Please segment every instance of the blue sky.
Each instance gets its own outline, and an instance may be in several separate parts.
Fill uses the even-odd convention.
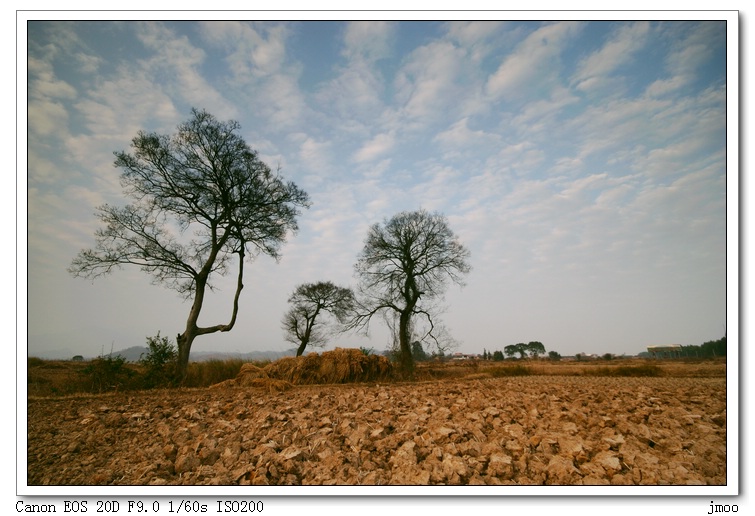
[[[494,22],[29,22],[28,27],[28,198],[28,353],[37,356],[94,355],[139,344],[158,331],[173,336],[184,327],[189,304],[136,269],[124,269],[95,282],[73,278],[65,271],[79,250],[93,245],[96,205],[124,203],[112,151],[125,150],[139,129],[172,133],[194,107],[240,122],[242,135],[267,163],[310,194],[313,206],[300,216],[300,231],[285,244],[279,264],[263,256],[247,267],[239,318],[233,332],[197,338],[192,351],[287,350],[279,324],[296,285],[321,280],[354,287],[353,267],[369,226],[402,211],[422,208],[443,213],[472,256],[466,287],[449,287],[443,320],[464,353],[503,349],[506,345],[536,340],[565,356],[577,353],[637,353],[656,343],[697,344],[722,337],[726,327],[727,243],[726,22],[688,21]],[[234,280],[232,273],[206,304],[200,324],[226,323],[230,317]],[[370,338],[348,335],[329,345],[385,348],[389,339],[383,324],[376,320]]]

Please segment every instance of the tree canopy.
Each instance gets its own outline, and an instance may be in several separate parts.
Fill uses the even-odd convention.
[[[321,346],[325,344],[328,336],[338,332],[338,328],[320,323],[319,318],[325,313],[329,314],[341,325],[346,323],[353,309],[354,303],[354,295],[350,289],[337,286],[330,282],[319,282],[299,285],[288,300],[291,306],[284,316],[282,326],[286,340],[297,345],[297,356],[301,356],[307,346]]]
[[[123,265],[135,265],[152,276],[155,282],[175,290],[187,299],[193,300],[184,330],[177,337],[179,376],[185,375],[191,344],[196,336],[221,331],[231,331],[237,318],[239,298],[243,285],[244,260],[262,254],[278,259],[288,233],[298,230],[297,218],[301,208],[309,206],[308,195],[291,182],[287,182],[263,162],[238,133],[240,126],[236,121],[221,122],[205,111],[193,109],[191,118],[178,126],[177,134],[165,135],[140,131],[131,143],[131,152],[115,152],[115,166],[121,170],[121,183],[125,194],[133,202],[122,207],[106,205],[99,207],[97,215],[105,226],[95,232],[95,248],[83,250],[73,261],[69,269],[74,276],[97,278]],[[207,288],[212,289],[211,276],[228,274],[235,255],[238,273],[231,317],[228,323],[200,328],[197,324]]]
[[[352,325],[367,330],[372,316],[383,314],[396,335],[400,354],[400,366],[406,376],[413,375],[414,363],[411,346],[412,332],[420,326],[415,317],[420,315],[425,326],[415,340],[420,341],[428,339],[443,347],[442,340],[449,338],[437,319],[439,309],[436,303],[442,297],[450,281],[463,286],[463,277],[472,269],[468,263],[469,253],[451,230],[445,217],[440,214],[421,210],[399,213],[382,223],[371,226],[355,267],[355,273],[359,281],[357,312]]]
[[[528,343],[520,343],[509,345],[504,348],[504,352],[506,356],[513,357],[519,353],[521,360],[527,357],[528,353],[532,356],[536,358],[545,353],[545,347],[540,341],[531,341]]]

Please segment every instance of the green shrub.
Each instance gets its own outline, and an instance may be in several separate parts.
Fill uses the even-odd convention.
[[[82,371],[82,374],[88,376],[91,382],[91,392],[103,392],[113,390],[121,390],[128,387],[130,381],[136,373],[127,367],[125,358],[119,355],[112,355],[100,356],[91,361]]]
[[[143,386],[149,388],[161,386],[166,386],[174,383],[177,363],[177,351],[175,347],[168,337],[161,337],[159,330],[157,335],[153,337],[147,337],[147,344],[150,351],[145,355],[141,356],[139,362],[145,369]]]

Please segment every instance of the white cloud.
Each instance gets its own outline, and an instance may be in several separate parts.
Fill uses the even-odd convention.
[[[69,115],[65,106],[61,103],[46,99],[39,100],[30,100],[27,106],[27,121],[29,130],[41,137],[59,137],[61,129],[67,125]]]
[[[354,154],[353,159],[358,162],[372,161],[390,151],[395,146],[395,135],[388,133],[382,133],[377,135],[371,140],[367,142]]]
[[[449,37],[453,39],[465,47],[473,47],[482,45],[490,39],[501,34],[505,28],[507,22],[499,21],[455,21],[448,22],[446,26]]]
[[[598,50],[585,58],[579,63],[577,71],[572,78],[572,82],[578,90],[591,91],[596,89],[602,84],[607,84],[605,78],[618,70],[620,71],[625,64],[633,59],[635,53],[644,47],[647,43],[650,30],[650,23],[645,21],[626,24],[620,24],[607,42]]]
[[[690,78],[689,76],[678,75],[668,79],[662,79],[655,81],[648,86],[646,90],[646,95],[649,97],[663,97],[676,92],[683,88],[689,82]]]
[[[262,23],[258,24],[236,21],[213,21],[200,23],[200,27],[203,38],[209,43],[222,47],[226,52],[225,56],[229,72],[242,82],[247,82],[252,77],[262,77],[271,75],[282,71],[286,74],[286,41],[289,35],[289,31],[285,25],[273,23]]]
[[[220,74],[223,79],[219,85],[224,90],[211,105],[222,107],[235,119],[239,113],[252,113],[254,118],[268,131],[300,130],[306,115],[306,104],[298,83],[302,65],[291,60],[288,55],[287,42],[291,32],[287,25],[278,23],[206,22],[201,25],[203,39],[212,45],[213,49],[221,49],[227,68],[226,73]]]
[[[580,197],[583,192],[587,190],[594,190],[599,188],[606,183],[608,175],[604,173],[599,174],[595,174],[577,179],[568,184],[566,188],[561,191],[558,195],[567,199],[572,199]]]
[[[64,103],[76,98],[77,92],[74,87],[56,77],[51,62],[30,56],[27,61],[29,79],[27,105],[28,128],[39,136],[50,137],[58,137],[61,131],[61,127],[67,127],[69,114]]]
[[[347,23],[343,35],[344,46],[343,53],[350,60],[364,60],[371,62],[386,57],[390,54],[395,36],[396,26],[395,22],[381,21],[357,21]]]
[[[511,125],[517,132],[530,138],[534,137],[551,139],[555,129],[559,130],[562,124],[561,117],[563,110],[580,101],[568,89],[558,86],[554,86],[545,97],[529,102],[523,106],[512,120]]]
[[[580,28],[581,24],[573,22],[560,22],[545,25],[536,30],[517,46],[514,52],[507,56],[496,71],[489,78],[486,85],[486,91],[494,100],[501,97],[510,98],[520,98],[526,93],[531,95],[533,92],[549,88],[553,83],[558,70],[557,63],[565,44]]]
[[[720,48],[724,41],[725,33],[725,22],[720,22],[687,23],[681,24],[677,27],[672,27],[669,31],[669,39],[672,45],[672,49],[666,56],[666,65],[671,75],[687,75],[698,70],[701,65],[709,61],[713,57],[713,48]],[[724,63],[716,63],[723,68]]]
[[[339,75],[321,87],[317,94],[317,98],[320,105],[320,111],[326,113],[326,116],[338,116],[339,120],[335,123],[342,127],[343,121],[359,124],[360,130],[367,130],[384,116],[385,107],[381,99],[385,88],[384,81],[375,67],[370,65],[367,61],[357,59],[350,62],[339,70]],[[333,115],[327,112],[332,107]]]
[[[467,147],[477,145],[492,144],[500,139],[496,135],[487,133],[482,130],[472,130],[468,127],[469,121],[469,117],[464,117],[453,124],[446,130],[437,134],[433,139],[445,146],[460,147]]]
[[[398,73],[395,81],[396,99],[401,104],[401,115],[411,122],[424,126],[436,119],[444,117],[447,113],[456,111],[461,100],[457,82],[460,77],[465,52],[449,42],[437,41],[415,49],[408,57],[404,65]]]

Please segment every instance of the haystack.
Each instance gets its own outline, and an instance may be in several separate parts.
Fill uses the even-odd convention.
[[[255,378],[247,381],[247,383],[243,387],[263,389],[272,394],[286,391],[293,388],[293,384],[287,381],[270,378]]]
[[[260,381],[263,383],[270,380],[265,370],[253,364],[247,363],[241,365],[241,369],[235,378],[211,385],[210,388],[235,387],[261,387]]]
[[[251,363],[244,363],[241,368],[235,379],[236,386],[246,386],[253,380],[260,379],[264,379],[269,377],[265,370]]]
[[[364,382],[384,379],[391,373],[391,365],[387,357],[375,355],[366,355],[357,349],[349,348],[336,348],[335,350],[324,352],[320,355],[313,353],[298,357],[285,357],[266,366],[265,370],[269,377],[287,381],[296,384],[318,384]]]

